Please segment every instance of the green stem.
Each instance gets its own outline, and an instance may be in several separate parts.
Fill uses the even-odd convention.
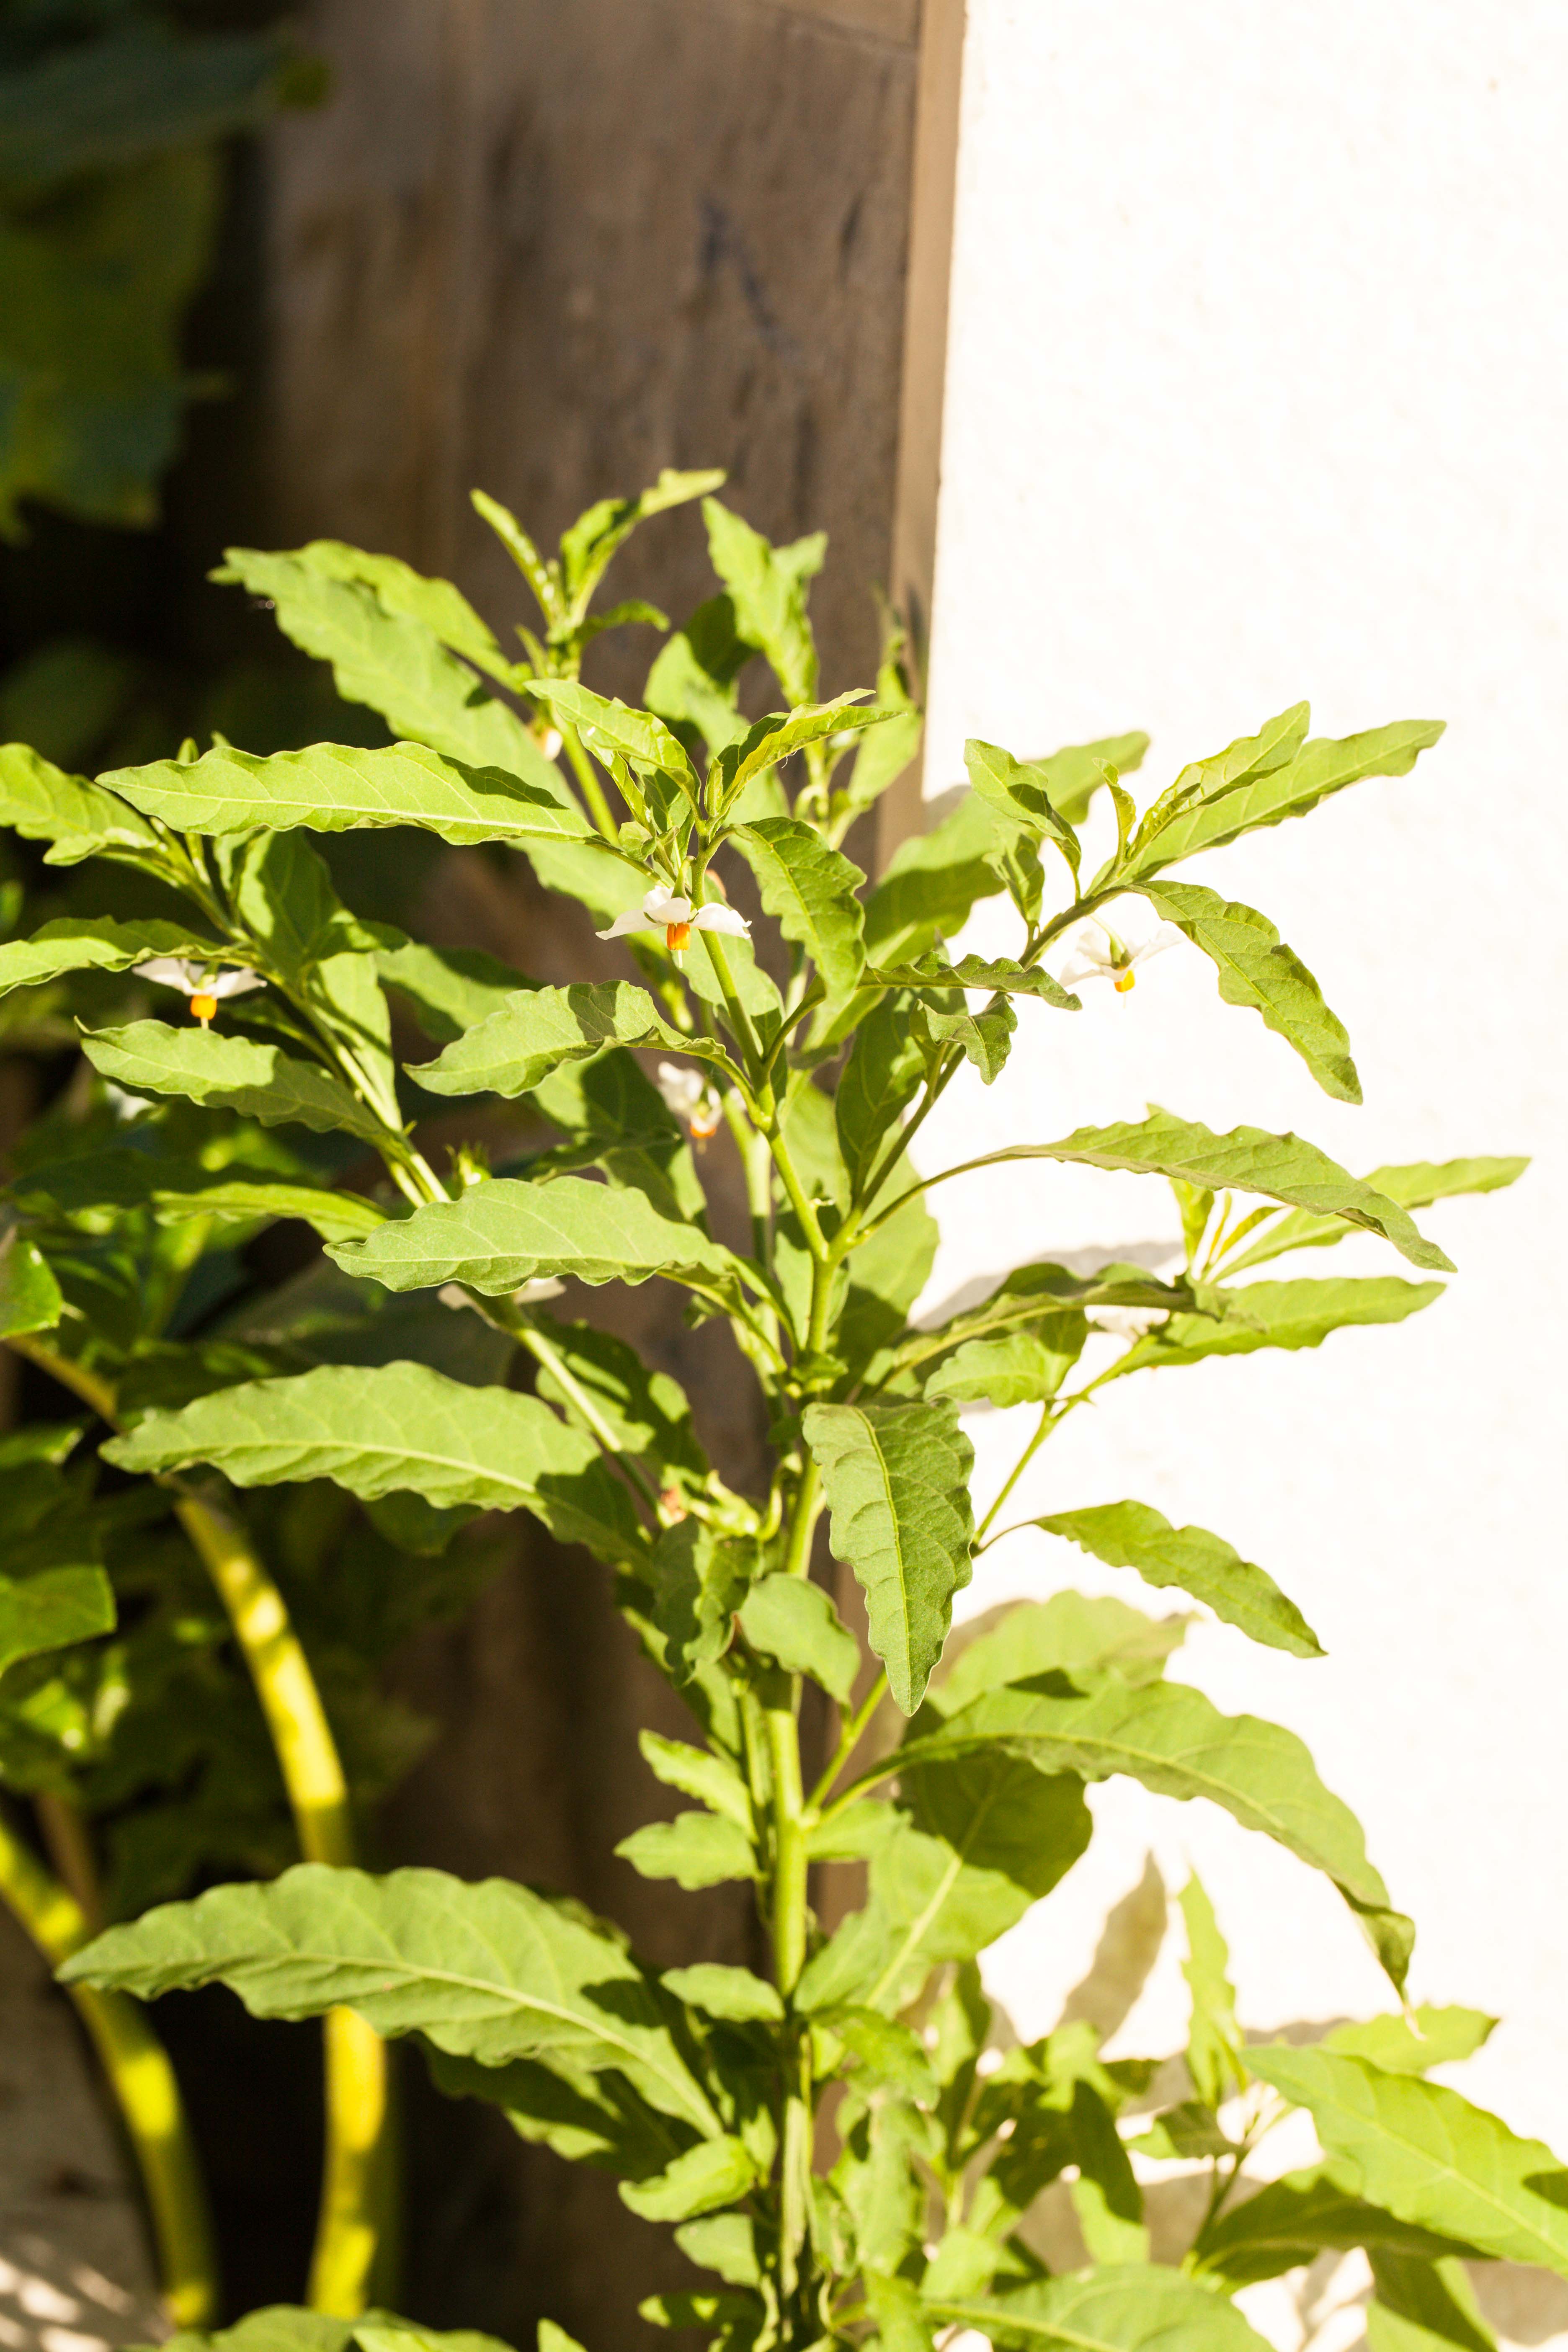
[[[816,1460],[808,1454],[805,1458],[790,1526],[783,1566],[784,1572],[799,1578],[808,1575],[813,1537],[823,1505]]]
[[[305,1860],[340,1867],[353,1864],[355,1848],[346,1780],[319,1690],[280,1592],[236,1518],[218,1504],[196,1496],[173,1476],[157,1480],[173,1494],[174,1512],[222,1600],[246,1661],[271,1737]],[[395,2242],[397,2189],[384,2043],[351,2011],[329,2011],[325,2030],[326,2137],[321,2199],[309,2291],[311,2306],[342,2317],[358,2317],[369,2302],[374,2268],[391,2262]],[[114,1388],[100,1376],[54,1353],[31,1334],[8,1343],[77,1394],[112,1427],[118,1427]]]
[[[888,1689],[888,1678],[885,1668],[878,1676],[858,1707],[843,1722],[838,1748],[811,1793],[806,1808],[807,1822],[815,1822],[839,1775],[858,1748]]]
[[[766,1694],[764,1720],[773,1789],[773,1846],[770,1922],[775,1979],[787,2002],[794,1991],[805,1959],[807,1913],[807,1830],[804,1813],[798,1729],[794,1706],[795,1685],[782,1675],[773,1678],[783,1687]],[[810,2027],[795,2025],[783,2054],[785,2071],[781,2130],[780,2285],[785,2302],[795,2295],[808,2224],[812,2131]]]
[[[175,2328],[208,2328],[219,2315],[216,2254],[203,2179],[173,2067],[142,2006],[127,1995],[75,1985],[68,1990],[115,2096],[140,2171],[153,2233],[164,2307]],[[75,1898],[40,1864],[0,1811],[0,1895],[53,1969],[91,1940],[92,1930]]]
[[[568,723],[558,720],[562,740],[593,821],[603,836],[613,844],[618,841],[619,830],[610,809],[602,786],[574,728]]]
[[[994,1522],[1030,1462],[1050,1433],[1054,1417],[1053,1401],[1047,1401],[1043,1407],[1039,1423],[978,1528],[975,1541],[977,1547],[983,1544]]]

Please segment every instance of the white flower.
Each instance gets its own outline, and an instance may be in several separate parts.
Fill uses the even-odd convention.
[[[613,939],[644,928],[665,929],[667,947],[675,954],[687,948],[692,929],[747,937],[750,927],[745,919],[721,902],[710,901],[695,911],[689,898],[670,892],[665,885],[657,885],[646,894],[639,909],[627,910],[617,917],[609,928],[595,934],[602,940]]]
[[[261,976],[247,966],[216,971],[195,960],[159,956],[133,967],[134,976],[183,992],[189,999],[191,1010],[205,1029],[209,1025],[220,1001],[266,985]]]
[[[513,1302],[520,1306],[531,1306],[564,1295],[565,1284],[556,1277],[542,1276],[526,1283],[512,1294]],[[440,1303],[451,1309],[471,1308],[481,1313],[477,1301],[458,1283],[447,1283],[436,1293]]]
[[[1062,985],[1071,988],[1097,977],[1110,980],[1117,992],[1128,992],[1135,984],[1134,967],[1164,951],[1183,935],[1173,925],[1162,924],[1146,939],[1132,946],[1125,942],[1096,918],[1081,929],[1075,939],[1071,956],[1058,976]]]
[[[658,1064],[655,1082],[667,1108],[686,1126],[692,1139],[703,1142],[716,1132],[722,1116],[719,1098],[704,1076],[696,1070],[665,1061]]]

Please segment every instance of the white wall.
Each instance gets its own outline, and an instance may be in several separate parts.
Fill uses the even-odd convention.
[[[1357,1171],[1384,1160],[1530,1150],[1539,1162],[1515,1192],[1422,1214],[1460,1268],[1448,1297],[1403,1328],[1339,1334],[1318,1354],[1258,1356],[1127,1383],[1068,1423],[1023,1489],[1037,1511],[1134,1496],[1220,1532],[1273,1572],[1321,1633],[1328,1662],[1296,1664],[1213,1625],[1194,1634],[1178,1668],[1226,1707],[1274,1715],[1307,1737],[1327,1781],[1355,1805],[1395,1899],[1418,1919],[1415,1994],[1493,2008],[1506,2022],[1461,2078],[1469,2094],[1568,2148],[1568,1863],[1563,1838],[1568,1565],[1563,1540],[1565,887],[1563,107],[1568,98],[1568,14],[1553,0],[970,0],[932,667],[930,793],[958,780],[969,732],[1029,753],[1136,725],[1153,733],[1147,788],[1306,693],[1320,733],[1436,714],[1450,731],[1407,780],[1374,782],[1190,870],[1272,915],[1351,1029],[1367,1107],[1332,1104],[1255,1016],[1219,1004],[1211,967],[1184,945],[1073,1019],[1025,1004],[1011,1067],[989,1093],[967,1072],[918,1152],[924,1167],[1139,1110],[1149,1095],[1213,1126],[1298,1127]],[[1026,2032],[1044,2030],[1152,1842],[1172,1878],[1197,1861],[1231,1937],[1245,2017],[1258,2025],[1386,2005],[1381,1978],[1335,1895],[1223,1816],[1115,1788],[1094,1800],[1111,1832],[1061,1894],[998,1948],[992,1979]],[[1163,1184],[1048,1168],[988,1172],[933,1195],[947,1234],[931,1298],[1021,1259],[1175,1234]],[[1170,1605],[1032,1532],[991,1553],[961,1610],[1071,1581]],[[1185,2011],[1172,1950],[1118,2047],[1174,2047]],[[982,1494],[994,1488],[1033,1416],[975,1415]],[[1359,1242],[1282,1271],[1409,1271]],[[1010,922],[994,905],[971,928],[973,945],[1001,948]]]

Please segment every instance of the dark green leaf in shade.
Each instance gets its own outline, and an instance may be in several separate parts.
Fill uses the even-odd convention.
[[[37,1244],[12,1225],[0,1235],[0,1339],[53,1327],[58,1323],[66,1307],[58,1282]]]
[[[918,958],[934,946],[938,939],[956,936],[977,902],[996,894],[1004,886],[992,860],[997,843],[996,823],[987,804],[971,791],[928,832],[901,843],[866,903],[865,945],[868,962],[878,969]]]
[[[910,1027],[907,1000],[892,995],[877,1000],[860,1023],[834,1093],[833,1109],[839,1149],[852,1186],[861,1188],[880,1159],[887,1140],[922,1082],[926,1060]]]
[[[0,1573],[0,1676],[15,1663],[111,1632],[117,1621],[113,1592],[103,1569],[94,1565],[51,1567],[19,1580]]]
[[[1370,2252],[1374,2293],[1367,2312],[1367,2352],[1498,2352],[1496,2338],[1487,2325],[1463,2263],[1456,2256],[1432,2261],[1387,2248],[1373,2247]]]
[[[1381,2248],[1433,2260],[1456,2252],[1455,2241],[1415,2226],[1363,2199],[1336,2177],[1332,2167],[1314,2167],[1284,2175],[1204,2226],[1193,2248],[1193,2266],[1197,2275],[1219,2282],[1230,2292],[1307,2265],[1326,2249]]]
[[[383,982],[406,999],[426,1035],[437,1044],[447,1045],[501,1008],[510,996],[534,983],[483,950],[435,948],[422,942],[405,940],[398,946],[376,953],[377,971]]]

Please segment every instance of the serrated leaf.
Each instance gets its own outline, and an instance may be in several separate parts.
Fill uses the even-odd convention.
[[[694,1227],[661,1215],[646,1195],[566,1175],[543,1185],[501,1178],[472,1187],[457,1202],[429,1204],[360,1243],[333,1244],[328,1253],[351,1275],[375,1279],[396,1292],[461,1283],[489,1296],[507,1295],[541,1275],[569,1276],[595,1285],[617,1280],[635,1285],[659,1274],[681,1281],[725,1282],[734,1263],[730,1254]]]
[[[1516,2136],[1498,2118],[1450,2090],[1415,2075],[1389,2074],[1363,2058],[1270,2044],[1247,2051],[1249,2071],[1311,2114],[1321,2141],[1347,2183],[1401,2220],[1461,2242],[1495,2259],[1539,2263],[1568,2277],[1568,2173],[1543,2143]]]
[[[933,1059],[938,1050],[957,1045],[986,1085],[993,1084],[1006,1064],[1017,1022],[1006,995],[997,993],[980,1013],[970,1013],[961,997],[940,1006],[931,999],[917,997],[909,1013],[910,1026]]]
[[[1246,781],[1203,788],[1140,844],[1135,843],[1127,878],[1142,878],[1180,858],[1231,842],[1246,833],[1307,813],[1328,796],[1363,778],[1407,774],[1422,751],[1435,744],[1444,731],[1444,721],[1403,721],[1343,739],[1316,739],[1304,744],[1292,759],[1265,771],[1250,770]]]
[[[669,2221],[685,2220],[732,2203],[746,2194],[757,2179],[757,2164],[742,2142],[731,2137],[705,2140],[676,2159],[662,2175],[639,2184],[622,2183],[619,2194],[630,2210],[646,2220]]]
[[[15,1663],[111,1632],[117,1620],[113,1592],[103,1569],[94,1565],[51,1567],[19,1580],[0,1574],[0,1676]]]
[[[1388,2073],[1418,2074],[1467,2058],[1485,2043],[1499,2021],[1482,2012],[1459,2006],[1438,2007],[1424,2004],[1408,2014],[1394,2012],[1334,2026],[1322,2038],[1321,2047],[1336,2054],[1362,2057]]]
[[[645,1728],[638,1735],[639,1750],[658,1780],[692,1797],[711,1811],[730,1820],[750,1835],[752,1825],[752,1805],[746,1781],[729,1759],[682,1742],[672,1740]]]
[[[241,1487],[329,1477],[367,1501],[406,1489],[437,1507],[532,1510],[564,1541],[584,1541],[611,1557],[640,1558],[637,1525],[628,1495],[606,1469],[591,1437],[563,1423],[537,1399],[498,1388],[477,1388],[413,1362],[374,1366],[325,1365],[294,1377],[247,1382],[200,1398],[177,1412],[148,1412],[131,1433],[104,1448],[104,1458],[145,1475],[209,1462]]]
[[[718,1963],[702,1963],[665,1971],[661,1982],[677,1999],[711,2017],[729,2021],[782,2021],[784,2015],[784,2002],[775,1987],[742,1967]]]
[[[207,1108],[230,1109],[268,1125],[298,1124],[317,1131],[342,1131],[376,1144],[387,1132],[376,1116],[323,1067],[286,1054],[280,1047],[194,1025],[184,1029],[150,1020],[82,1034],[82,1051],[93,1066],[118,1086],[136,1093],[184,1096]]]
[[[754,1542],[722,1538],[701,1521],[689,1517],[660,1533],[644,1572],[653,1590],[652,1626],[663,1643],[661,1664],[677,1687],[685,1688],[702,1667],[712,1664],[728,1651],[733,1637],[734,1619],[757,1565],[758,1554]]]
[[[1303,1657],[1323,1655],[1320,1643],[1297,1609],[1264,1570],[1245,1559],[1225,1540],[1197,1527],[1175,1528],[1157,1510],[1138,1502],[1123,1502],[1040,1517],[1031,1524],[1072,1541],[1107,1565],[1135,1570],[1152,1587],[1182,1589],[1259,1643]]]
[[[695,804],[696,775],[683,745],[657,715],[597,694],[574,681],[537,677],[530,680],[528,691],[557,718],[576,730],[585,748],[608,763],[616,758],[626,760],[638,773],[665,774],[677,781]]]
[[[73,865],[93,855],[121,853],[143,859],[162,857],[160,835],[142,814],[109,791],[83,778],[69,775],[25,743],[0,745],[0,824],[16,830],[24,839],[47,840],[53,845],[45,855],[46,865]]]
[[[1086,1344],[1089,1325],[1081,1311],[1071,1310],[1046,1316],[1030,1327],[963,1342],[942,1359],[922,1384],[926,1398],[951,1397],[961,1403],[984,1402],[1000,1410],[1027,1402],[1044,1402],[1056,1395]]]
[[[1454,1270],[1445,1253],[1421,1237],[1405,1210],[1367,1183],[1353,1178],[1316,1147],[1291,1133],[1278,1135],[1243,1126],[1221,1135],[1161,1110],[1142,1122],[1081,1129],[1055,1144],[1011,1146],[970,1165],[982,1166],[1037,1158],[1177,1178],[1200,1188],[1256,1192],[1321,1215],[1331,1215],[1383,1235],[1415,1265],[1440,1271]]]
[[[491,631],[459,591],[447,580],[425,576],[396,557],[363,551],[342,541],[318,539],[297,551],[297,560],[327,579],[359,582],[372,590],[385,611],[419,621],[446,645],[482,669],[505,677],[510,675],[511,664],[504,657]],[[241,578],[240,560],[255,551],[227,550],[226,562]]]
[[[804,1415],[803,1434],[820,1469],[830,1507],[835,1556],[849,1565],[866,1594],[871,1647],[888,1668],[889,1690],[906,1716],[917,1708],[947,1636],[953,1593],[969,1582],[973,1522],[967,1485],[973,1456],[952,1404],[863,1406],[812,1404]]]
[[[1152,803],[1130,843],[1135,856],[1143,851],[1179,813],[1277,771],[1289,762],[1302,746],[1310,719],[1310,705],[1302,700],[1265,722],[1256,734],[1237,739],[1221,752],[1188,764]]]
[[[1454,2241],[1412,2226],[1362,2198],[1334,2178],[1329,2168],[1312,2167],[1284,2175],[1205,2226],[1194,2245],[1192,2261],[1197,2275],[1219,2280],[1232,2292],[1307,2264],[1326,2249],[1382,2248],[1430,2259],[1456,2252]]]
[[[717,2137],[718,2119],[671,2041],[655,1990],[616,1937],[572,1904],[552,1902],[515,1882],[494,1879],[470,1885],[436,1870],[402,1869],[382,1876],[302,1864],[271,1883],[216,1886],[193,1903],[165,1906],[101,1936],[66,1965],[68,1981],[130,1990],[144,2000],[216,1980],[227,1983],[257,2017],[303,2018],[338,2005],[352,2007],[384,2036],[419,2032],[440,2050],[495,2065],[523,2056],[620,2071],[655,2107]]]
[[[1332,1880],[1361,1919],[1396,1989],[1402,1985],[1414,1937],[1409,1921],[1390,1910],[1384,1884],[1366,1858],[1363,1832],[1348,1808],[1321,1784],[1305,1745],[1289,1731],[1255,1717],[1223,1716],[1194,1688],[1161,1682],[1137,1690],[1109,1681],[1086,1696],[1066,1695],[1054,1675],[1044,1675],[984,1694],[953,1714],[941,1730],[902,1750],[911,1765],[933,1758],[984,1752],[998,1743],[1044,1772],[1074,1771],[1091,1781],[1124,1773],[1159,1793],[1181,1799],[1206,1796],[1247,1827],[1263,1832]]]
[[[1426,1207],[1439,1200],[1500,1190],[1515,1182],[1531,1164],[1527,1157],[1464,1158],[1443,1163],[1418,1163],[1386,1166],[1372,1171],[1364,1181],[1407,1210]],[[1316,1216],[1298,1209],[1265,1227],[1258,1240],[1236,1258],[1227,1258],[1225,1271],[1227,1281],[1240,1272],[1299,1248],[1332,1245],[1346,1238],[1346,1228],[1338,1219]]]
[[[103,782],[131,803],[179,830],[218,835],[305,826],[317,833],[405,825],[420,827],[450,843],[468,845],[489,840],[547,845],[588,839],[588,821],[538,783],[453,760],[423,744],[404,742],[376,749],[326,743],[263,757],[220,745],[190,764],[169,761],[113,772]]]
[[[1031,2284],[1003,2295],[932,2303],[932,2316],[944,2324],[979,2332],[1004,2352],[1021,2347],[1023,2352],[1265,2352],[1265,2343],[1234,2305],[1180,2272],[1159,2265],[1117,2265]]]
[[[453,1041],[435,1061],[410,1066],[410,1075],[429,1092],[449,1096],[491,1092],[510,1097],[533,1092],[558,1066],[592,1059],[608,1045],[643,1046],[658,1045],[702,1056],[704,1040],[690,1040],[668,1027],[647,991],[624,982],[542,988],[513,993],[500,1006]]]
[[[789,816],[738,826],[730,837],[753,870],[764,910],[777,919],[785,937],[804,949],[820,974],[831,1003],[847,994],[857,987],[865,963],[864,911],[855,894],[866,877],[845,856],[826,845],[813,827]]]
[[[898,715],[874,706],[861,709],[867,689],[853,689],[826,704],[805,706],[787,714],[772,713],[756,721],[732,748],[721,755],[715,772],[715,811],[733,806],[747,785],[808,744],[861,732]]]
[[[809,1675],[843,1706],[849,1701],[860,1664],[859,1645],[843,1624],[826,1591],[802,1577],[777,1572],[765,1576],[752,1587],[739,1612],[741,1628],[752,1647],[789,1673]]]
[[[1363,1095],[1344,1027],[1325,1003],[1317,982],[1264,915],[1239,902],[1226,902],[1215,892],[1193,884],[1170,882],[1148,886],[1142,893],[1159,914],[1175,926],[1215,964],[1223,1001],[1258,1012],[1266,1024],[1297,1051],[1325,1092],[1338,1099],[1360,1104]]]
[[[1178,1313],[1134,1343],[1115,1367],[1118,1376],[1151,1366],[1192,1364],[1210,1357],[1245,1355],[1268,1347],[1291,1350],[1318,1346],[1337,1329],[1398,1322],[1433,1304],[1444,1292],[1444,1284],[1413,1284],[1394,1276],[1248,1284],[1223,1296],[1233,1298],[1240,1311],[1234,1320]]]
[[[1026,995],[1065,1010],[1081,1010],[1079,999],[1063,989],[1048,971],[1037,965],[1025,966],[1008,959],[989,961],[970,953],[953,964],[934,950],[912,962],[867,971],[866,983],[907,988],[916,992],[922,990],[980,989],[1009,995]]]
[[[37,1244],[12,1226],[0,1235],[0,1339],[55,1327],[64,1312],[65,1303],[58,1280]]]
[[[650,1823],[619,1842],[613,1852],[648,1879],[672,1879],[689,1892],[731,1881],[754,1879],[758,1874],[758,1860],[751,1840],[734,1822],[709,1811],[683,1811],[671,1821]]]
[[[70,971],[91,970],[119,971],[153,957],[209,958],[216,965],[226,954],[221,943],[170,921],[123,923],[110,919],[71,917],[47,923],[29,939],[9,940],[0,946],[0,994],[21,986],[32,986]]]

